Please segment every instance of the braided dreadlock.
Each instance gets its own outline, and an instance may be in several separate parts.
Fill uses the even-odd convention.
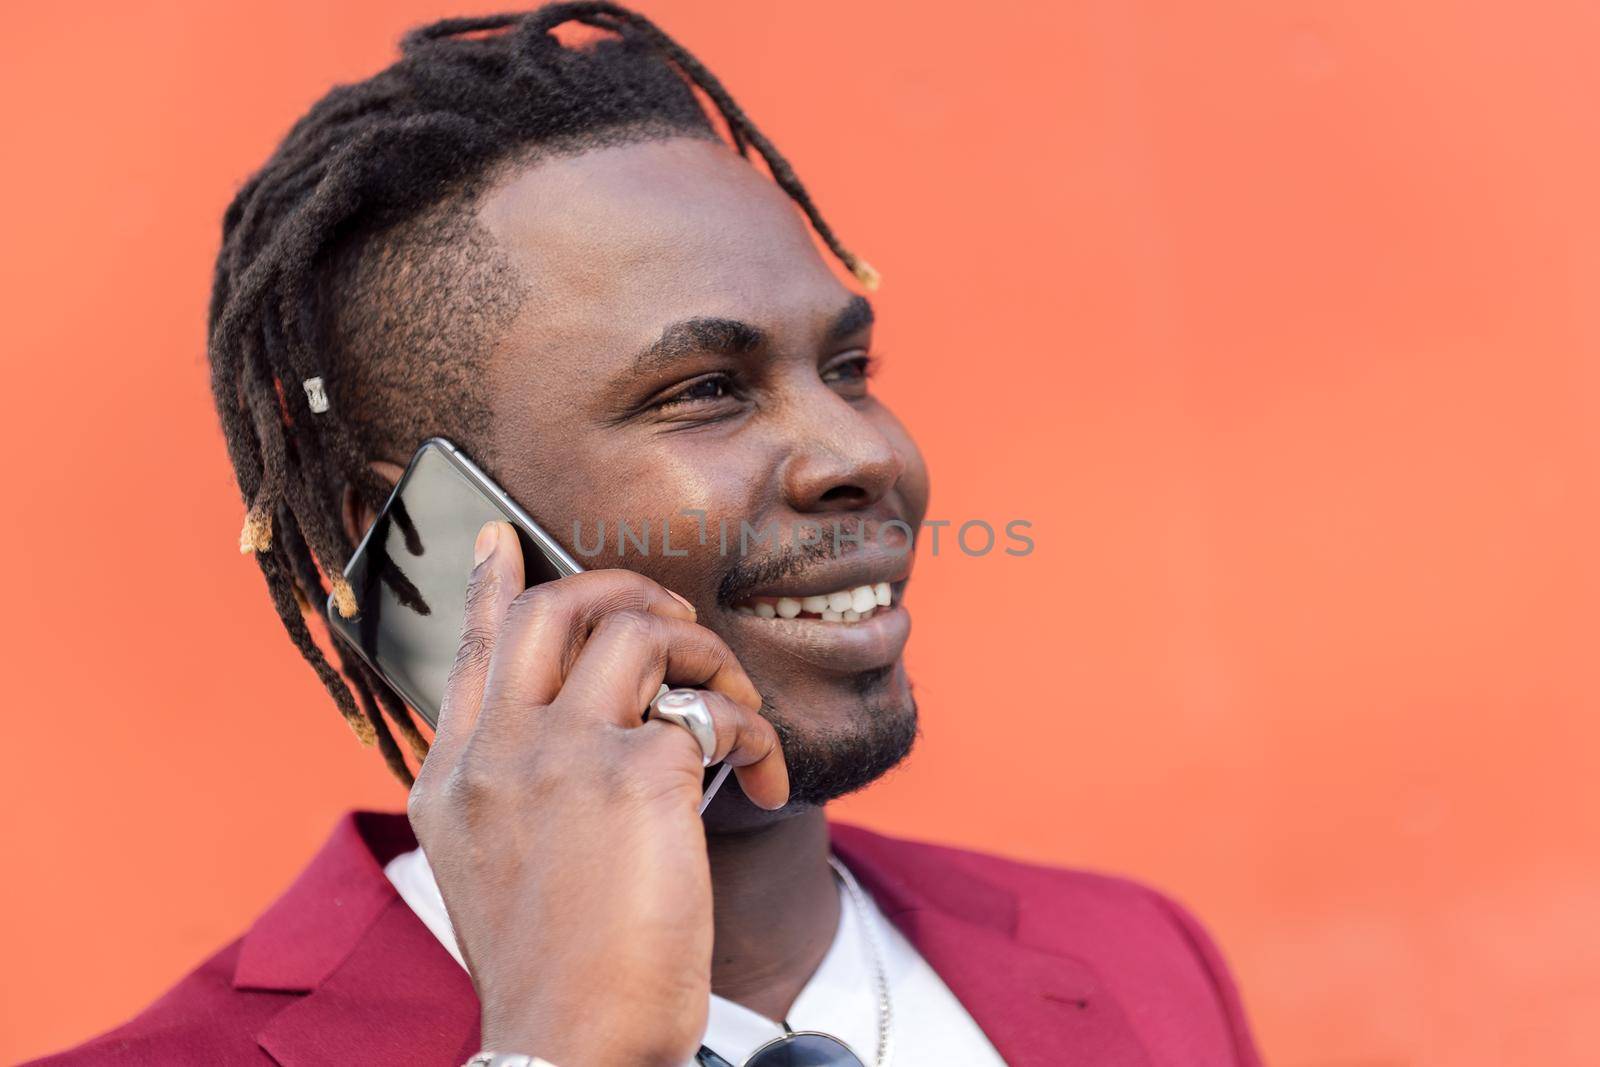
[[[374,457],[405,454],[430,432],[472,441],[481,425],[449,422],[450,413],[404,411],[388,393],[437,397],[476,386],[469,362],[487,334],[485,323],[513,312],[489,294],[497,260],[462,208],[499,164],[537,155],[668,136],[717,137],[696,90],[709,100],[741,157],[754,149],[777,184],[796,202],[827,247],[870,289],[877,285],[877,272],[841,245],[790,166],[704,65],[647,19],[614,3],[569,1],[525,13],[444,20],[406,34],[396,63],[365,81],[335,88],[298,121],[262,169],[246,182],[226,212],[208,316],[212,390],[247,512],[239,547],[255,556],[278,616],[359,739],[379,749],[393,774],[409,787],[413,777],[396,733],[420,763],[428,745],[407,707],[372,670],[333,643],[340,666],[331,665],[308,627],[307,616],[332,601],[346,618],[356,614],[355,596],[341,574],[353,548],[342,530],[341,507],[348,489],[373,510],[381,507],[389,489],[367,464]],[[569,48],[554,32],[572,22],[600,31],[599,39]],[[400,274],[424,291],[396,301]],[[471,289],[465,301],[430,290]],[[396,382],[424,385],[422,389],[393,389]]]

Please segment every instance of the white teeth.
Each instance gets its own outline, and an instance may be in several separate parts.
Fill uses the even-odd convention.
[[[889,582],[880,582],[872,585],[864,585],[823,595],[811,595],[803,597],[780,597],[770,600],[764,599],[737,606],[734,610],[740,614],[757,616],[766,619],[795,619],[803,615],[820,616],[823,622],[856,622],[871,618],[877,610],[890,608],[894,596]]]

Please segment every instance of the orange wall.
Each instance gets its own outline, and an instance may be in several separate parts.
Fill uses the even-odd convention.
[[[925,559],[913,598],[925,741],[911,765],[840,813],[887,830],[1137,875],[1174,890],[1204,915],[1234,961],[1267,1052],[1280,1066],[1578,1064],[1600,1059],[1599,755],[1600,517],[1600,7],[1586,1],[1534,3],[1090,0],[970,10],[947,4],[674,2],[647,7],[707,59],[790,155],[846,239],[882,269],[883,390],[918,432],[934,467],[936,515],[1033,519],[1039,549],[1028,559]],[[0,1060],[45,1051],[119,1021],[231,936],[286,883],[343,808],[402,804],[373,754],[358,748],[276,627],[255,570],[234,548],[241,512],[206,395],[202,319],[219,216],[233,189],[325,85],[381,66],[403,26],[443,11],[420,2],[23,4],[0,39],[4,308],[0,583],[10,711],[0,792]]]

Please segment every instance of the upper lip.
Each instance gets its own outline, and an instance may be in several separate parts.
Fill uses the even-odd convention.
[[[756,597],[787,597],[798,599],[887,582],[893,584],[907,580],[911,568],[913,555],[910,551],[898,552],[874,546],[869,546],[842,556],[823,558],[784,578],[741,593],[733,603],[737,603]]]

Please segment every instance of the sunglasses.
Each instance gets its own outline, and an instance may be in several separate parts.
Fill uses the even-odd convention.
[[[785,1026],[786,1034],[757,1048],[741,1067],[865,1067],[862,1060],[843,1042],[829,1035],[815,1031],[791,1031]],[[736,1067],[702,1045],[695,1062],[702,1067]]]

